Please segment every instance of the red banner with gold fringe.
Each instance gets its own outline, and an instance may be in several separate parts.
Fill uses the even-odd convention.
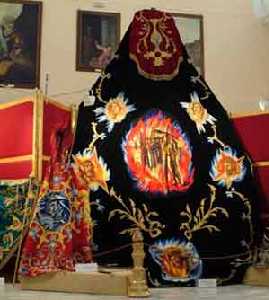
[[[0,133],[0,180],[21,180],[29,178],[33,170],[34,158],[34,141],[33,137],[34,133],[34,103],[32,98],[28,98],[17,101],[0,105],[0,118],[1,122]]]
[[[234,116],[233,119],[233,123],[240,138],[242,143],[250,156],[253,162],[254,172],[256,178],[259,184],[259,190],[263,197],[262,210],[261,216],[265,224],[269,224],[269,141],[266,137],[269,131],[269,113],[264,113],[259,113],[253,114]]]
[[[0,181],[20,181],[29,179],[30,177],[34,177],[40,180],[44,178],[45,170],[49,160],[54,155],[55,151],[53,144],[57,143],[60,137],[68,131],[71,131],[72,121],[72,108],[56,102],[50,99],[45,99],[39,91],[35,96],[24,98],[16,101],[0,104],[0,118],[1,122],[0,133]],[[50,141],[55,138],[55,143]]]

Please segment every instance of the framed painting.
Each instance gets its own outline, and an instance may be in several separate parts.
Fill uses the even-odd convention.
[[[108,63],[109,63],[118,47],[120,36],[120,13],[106,13],[83,11],[78,11],[77,18],[77,40],[76,63],[76,71],[88,71],[99,72],[105,68]]]
[[[173,13],[174,20],[179,31],[183,42],[190,57],[194,65],[197,69],[201,75],[205,76],[204,59],[204,44],[203,21],[203,15],[184,14],[178,13]]]
[[[0,0],[0,86],[13,86],[17,88],[34,88],[39,87],[40,71],[40,57],[41,25],[42,2],[34,1],[15,0],[11,1],[5,0]]]

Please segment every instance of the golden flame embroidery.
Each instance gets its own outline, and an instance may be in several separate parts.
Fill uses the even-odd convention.
[[[243,163],[244,156],[237,158],[236,153],[229,148],[224,149],[226,150],[219,150],[216,155],[212,163],[210,174],[213,180],[218,182],[218,184],[230,189],[234,181],[240,182],[243,178],[246,172],[246,169]]]
[[[83,185],[88,186],[91,190],[96,191],[100,186],[103,190],[108,191],[107,183],[110,179],[110,172],[107,167],[102,158],[97,156],[96,148],[94,147],[92,152],[87,149],[81,154],[74,155],[74,170],[77,176]]]
[[[105,107],[100,107],[94,110],[95,113],[99,122],[103,122],[106,121],[107,123],[107,128],[110,133],[116,123],[119,123],[125,119],[128,113],[136,109],[133,105],[128,105],[128,101],[124,96],[124,92],[120,92],[117,97],[111,99],[106,103]]]
[[[199,95],[195,92],[194,91],[191,95],[191,102],[181,102],[181,106],[186,109],[187,113],[188,113],[191,120],[195,122],[199,134],[206,131],[205,126],[208,123],[212,125],[214,125],[216,120],[217,119],[210,115],[200,102]]]

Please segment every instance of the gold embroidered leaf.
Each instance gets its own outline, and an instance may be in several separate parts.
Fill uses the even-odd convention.
[[[113,217],[117,214],[122,215],[123,214],[127,214],[125,212],[120,209],[115,209],[111,211],[109,215],[108,220],[110,221],[112,217]]]
[[[130,205],[131,203],[132,214],[135,215],[136,213],[136,207],[135,202],[131,199],[129,199]]]
[[[154,216],[158,217],[160,215],[156,212],[153,211],[148,213],[148,217]]]
[[[143,203],[142,206],[144,210],[145,214],[146,212],[147,214],[148,210],[147,206]]]
[[[188,216],[190,215],[186,212],[184,211],[180,213],[180,216]]]
[[[143,224],[144,224],[144,217],[142,211],[139,209],[137,209],[137,217],[138,223]]]
[[[187,204],[186,206],[186,210],[190,215],[191,213],[191,212],[189,204]]]

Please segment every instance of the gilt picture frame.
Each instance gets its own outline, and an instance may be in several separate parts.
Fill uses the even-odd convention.
[[[185,46],[188,53],[194,65],[198,71],[202,76],[205,76],[205,71],[204,48],[204,20],[202,15],[177,13],[171,13],[174,19],[177,27],[180,33],[182,41]]]
[[[102,71],[110,61],[118,47],[120,39],[120,13],[99,12],[85,11],[78,11],[77,16],[77,36],[76,59],[76,71],[97,72]]]
[[[39,88],[40,84],[40,56],[41,34],[42,2],[36,1],[15,0],[11,1],[5,0],[0,0],[0,86],[11,86],[17,88]]]

